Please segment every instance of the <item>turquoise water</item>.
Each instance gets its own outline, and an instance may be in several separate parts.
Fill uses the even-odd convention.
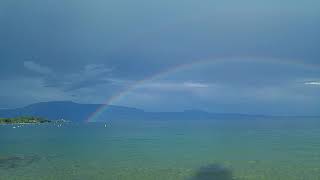
[[[60,180],[131,179],[141,180],[148,179],[174,180],[203,179],[226,180],[234,179],[245,180],[283,180],[320,179],[320,122],[316,119],[265,119],[263,120],[247,120],[177,121],[173,120],[167,121],[128,121],[110,122],[106,129],[102,123],[72,124],[63,124],[60,128],[53,124],[41,125],[25,125],[19,128],[14,128],[10,125],[0,126],[0,180],[7,180],[19,179],[24,180]]]

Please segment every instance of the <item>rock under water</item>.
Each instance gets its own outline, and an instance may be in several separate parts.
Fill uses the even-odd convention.
[[[228,168],[218,164],[211,164],[209,165],[203,166],[198,169],[193,177],[190,178],[190,180],[234,180],[232,173],[232,171]]]
[[[11,169],[28,166],[29,165],[35,162],[40,160],[41,158],[39,156],[35,155],[23,156],[25,155],[17,155],[15,156],[11,156],[1,157],[0,155],[0,168]]]

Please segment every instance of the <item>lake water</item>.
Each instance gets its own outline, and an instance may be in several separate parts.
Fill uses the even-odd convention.
[[[297,180],[308,179],[312,180],[320,178],[320,119],[288,119],[236,120],[209,120],[179,121],[175,120],[161,121],[127,121],[109,122],[108,127],[105,128],[103,123],[72,124],[63,124],[60,128],[53,124],[39,125],[25,125],[20,128],[15,128],[11,125],[0,126],[0,180],[96,180],[100,179],[123,180],[150,180],[154,179],[165,180],[202,180],[206,179],[219,180]]]

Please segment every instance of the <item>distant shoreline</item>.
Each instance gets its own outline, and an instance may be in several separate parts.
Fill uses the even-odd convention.
[[[23,125],[30,124],[37,124],[48,123],[52,122],[44,118],[36,117],[16,117],[14,118],[0,118],[0,125],[14,125],[19,124]]]
[[[1,121],[0,125],[24,125],[37,124],[46,124],[44,123],[37,122],[33,123],[2,123]],[[52,122],[48,122],[46,123],[50,123]]]

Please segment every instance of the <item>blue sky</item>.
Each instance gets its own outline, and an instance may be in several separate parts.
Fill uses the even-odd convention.
[[[152,111],[173,111],[187,109],[202,109],[214,112],[235,112],[261,114],[319,114],[320,100],[320,10],[320,2],[315,0],[252,1],[224,1],[206,0],[201,2],[192,0],[179,1],[173,0],[154,1],[146,0],[129,1],[75,0],[64,1],[60,0],[50,1],[33,0],[23,1],[1,0],[0,5],[0,84],[0,108],[18,107],[41,101],[68,100],[84,103],[102,103],[125,90],[126,96],[113,100],[114,104],[132,106]],[[197,65],[171,72],[135,86],[130,92],[126,92],[128,88],[140,81],[182,65],[199,62]]]

